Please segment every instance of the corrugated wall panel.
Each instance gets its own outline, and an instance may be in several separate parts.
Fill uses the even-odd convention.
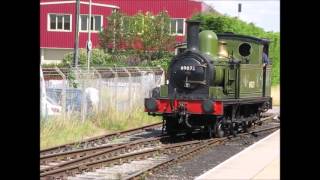
[[[40,6],[40,46],[43,47],[70,48],[74,47],[75,16],[75,3],[70,4],[66,4],[46,5]],[[134,15],[140,10],[143,12],[149,11],[155,14],[159,13],[160,11],[167,10],[169,15],[174,18],[190,18],[194,13],[201,12],[202,8],[202,3],[193,1],[185,0],[93,0],[92,2],[98,3],[109,4],[119,6],[121,11],[129,15]],[[47,31],[47,13],[61,13],[72,14],[72,32],[53,32]],[[107,23],[106,16],[110,15],[112,10],[111,8],[93,6],[92,11],[93,14],[98,14],[103,15],[103,26],[105,27]],[[80,32],[79,43],[79,48],[85,48],[87,37],[87,33]],[[98,33],[92,33],[93,48],[97,46],[99,40]],[[88,5],[81,4],[81,14],[88,14]],[[185,36],[176,36],[177,43],[185,40]],[[65,1],[63,0],[40,0],[42,2]],[[84,1],[90,1],[88,0],[81,0]]]
[[[40,47],[66,48],[74,48],[74,36],[76,23],[75,25],[75,3],[72,4],[68,4],[46,5],[42,6],[40,10],[41,15],[40,16]],[[47,28],[48,14],[51,13],[72,14],[72,23],[71,32],[60,32],[48,31]],[[103,26],[106,26],[107,22],[106,17],[110,15],[112,10],[112,8],[92,6],[92,14],[101,15],[103,16]],[[88,33],[84,32],[80,32],[79,41],[79,48],[85,48],[87,39]],[[91,37],[93,44],[95,48],[98,43],[98,33],[92,32]],[[88,5],[80,5],[80,14],[88,14],[89,10]]]

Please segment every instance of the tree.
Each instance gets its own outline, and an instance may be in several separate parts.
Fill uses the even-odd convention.
[[[111,49],[113,53],[117,53],[121,50],[125,49],[128,50],[132,50],[134,53],[139,55],[141,59],[146,59],[150,61],[153,54],[158,54],[158,58],[161,53],[172,49],[175,42],[175,37],[170,35],[170,31],[169,27],[170,23],[170,18],[166,12],[160,12],[159,14],[155,15],[149,12],[144,13],[140,12],[133,16],[127,16],[119,12],[113,12],[108,18],[108,24],[107,28],[103,30],[100,34],[100,46],[104,49]]]
[[[100,39],[99,37],[100,46],[105,50],[109,49],[111,47],[113,53],[118,51],[121,49],[121,45],[125,40],[127,37],[125,36],[128,36],[126,32],[123,31],[127,30],[124,28],[126,20],[123,20],[127,17],[125,15],[119,12],[113,12],[108,18],[107,16],[108,24],[106,29],[105,27],[101,33],[100,31]]]

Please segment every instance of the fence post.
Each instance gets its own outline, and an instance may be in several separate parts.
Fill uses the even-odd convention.
[[[128,94],[129,100],[129,108],[131,112],[132,106],[132,99],[131,101],[132,95],[131,96],[132,88],[131,90],[132,86],[132,81],[131,74],[127,69],[126,67],[123,67],[124,71],[129,75],[129,90]]]
[[[62,78],[63,80],[63,84],[62,88],[61,97],[62,103],[61,101],[62,106],[63,118],[63,120],[65,120],[66,114],[66,78],[65,76],[59,68],[55,66],[55,69]]]
[[[76,78],[80,83],[81,81],[80,89],[81,87],[81,109],[80,107],[81,111],[80,113],[81,117],[81,121],[84,122],[85,118],[86,110],[87,109],[86,104],[87,104],[84,90],[85,84],[85,83],[82,72],[80,68],[77,68],[76,71]]]
[[[139,67],[135,67],[136,70],[137,68],[137,72],[138,71],[140,75],[139,79],[140,79],[139,83],[138,92],[141,93],[141,89],[140,89],[142,82],[142,78],[143,74],[140,69]],[[134,96],[134,102],[138,101],[137,100],[136,94]],[[136,93],[136,90],[137,86],[135,86],[135,91],[134,92]]]
[[[154,88],[154,86],[156,83],[156,79],[154,71],[149,67],[147,67],[147,72],[150,71],[148,72],[152,72],[153,77],[154,76],[153,80],[154,78],[154,84],[151,85],[151,90],[153,86]],[[151,97],[152,93],[152,91],[148,90],[147,91],[145,94],[145,96],[150,97]],[[145,73],[147,74],[149,73]]]
[[[164,85],[166,80],[165,79],[165,71],[164,70],[161,66],[159,67],[162,72],[161,78],[160,81],[160,85]]]
[[[40,113],[42,119],[43,117],[46,122],[47,120],[47,110],[46,95],[47,97],[46,92],[46,87],[44,74],[41,65],[40,68],[40,88],[41,92],[40,97],[40,101],[41,105],[40,106],[41,110],[40,108],[41,114]]]
[[[115,91],[114,90],[115,96],[111,96],[113,97],[109,99],[114,99],[115,104],[114,108],[115,107],[118,112],[118,109],[117,104],[118,106],[117,99],[117,88],[118,84],[116,84],[115,85],[114,80],[117,80],[118,76],[117,72],[113,68],[109,67],[109,68],[112,73],[113,75],[114,73],[113,84]]]
[[[116,109],[116,119],[118,119],[118,116],[119,112],[118,114],[119,109],[118,104],[118,88],[119,84],[118,80],[119,82],[118,72],[116,68],[117,67],[114,67],[115,75],[116,82],[115,91],[115,99],[116,107],[115,105]]]
[[[98,114],[100,112],[102,112],[102,87],[101,85],[102,81],[102,77],[98,70],[93,67],[91,67],[93,70],[98,76],[98,81],[99,97],[98,110]]]

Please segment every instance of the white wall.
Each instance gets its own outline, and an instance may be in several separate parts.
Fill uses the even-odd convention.
[[[55,49],[45,48],[41,48],[41,64],[54,64],[61,63],[64,56],[64,55],[73,51],[73,49]]]

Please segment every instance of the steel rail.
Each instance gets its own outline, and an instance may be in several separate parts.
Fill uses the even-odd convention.
[[[140,177],[148,172],[153,171],[163,166],[167,166],[182,159],[185,159],[186,157],[191,155],[195,153],[196,152],[202,151],[202,150],[212,146],[218,144],[217,142],[221,143],[233,137],[234,136],[230,136],[226,137],[217,139],[216,140],[215,142],[208,142],[198,147],[195,147],[188,151],[181,154],[175,156],[163,162],[161,162],[150,167],[146,169],[140,171],[136,173],[131,175],[124,178],[124,180],[127,180],[136,179]],[[274,127],[266,128],[250,132],[240,134],[238,135],[243,136],[251,134],[255,134],[261,132],[268,131],[281,128],[279,127],[281,126],[276,126]]]

